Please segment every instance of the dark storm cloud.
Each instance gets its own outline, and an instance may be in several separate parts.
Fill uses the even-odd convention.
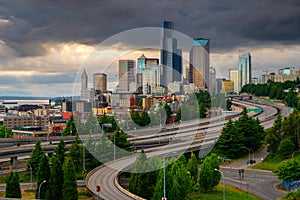
[[[46,54],[48,50],[41,43],[62,42],[78,42],[88,44],[96,44],[113,35],[129,29],[150,26],[160,27],[162,20],[172,20],[175,24],[175,29],[194,38],[199,37],[211,38],[213,48],[217,51],[228,50],[242,46],[279,43],[286,44],[295,44],[300,42],[300,5],[298,0],[277,1],[271,0],[253,0],[249,1],[231,0],[214,0],[188,1],[180,0],[148,1],[140,1],[124,0],[120,1],[98,0],[63,0],[59,1],[49,0],[30,0],[22,1],[11,0],[0,2],[0,18],[10,20],[8,24],[0,26],[0,38],[15,51],[17,56],[38,56]]]

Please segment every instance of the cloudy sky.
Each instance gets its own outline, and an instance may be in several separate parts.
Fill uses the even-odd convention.
[[[28,0],[24,1],[12,0],[0,0],[0,95],[53,96],[59,96],[72,95],[76,74],[90,53],[95,50],[95,46],[110,37],[127,30],[144,27],[160,27],[163,20],[169,20],[174,22],[176,30],[187,35],[192,38],[202,37],[211,39],[211,59],[213,64],[220,72],[219,76],[228,77],[228,69],[237,68],[237,58],[240,53],[252,52],[253,74],[258,77],[266,69],[273,72],[282,67],[300,67],[300,0],[294,0],[277,1],[271,0],[251,0],[247,1],[235,0],[200,0],[196,1],[174,0],[156,0],[152,1],[144,0],[135,1],[131,0],[114,1],[104,0]],[[121,44],[116,44],[111,46],[102,53],[112,55],[127,47]],[[98,63],[99,72],[103,71],[105,66]]]

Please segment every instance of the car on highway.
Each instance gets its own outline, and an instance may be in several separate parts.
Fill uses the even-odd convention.
[[[255,164],[256,162],[256,160],[252,159],[251,160],[247,160],[246,164],[247,162],[247,165],[251,164]]]

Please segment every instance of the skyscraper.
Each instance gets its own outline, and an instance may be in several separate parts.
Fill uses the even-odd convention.
[[[234,91],[235,93],[239,93],[240,89],[239,88],[239,81],[238,74],[239,76],[239,71],[235,69],[230,69],[229,72],[229,78],[232,82],[233,80],[234,86]]]
[[[93,87],[97,92],[97,90],[101,92],[102,93],[106,93],[107,89],[107,75],[103,73],[96,73],[94,74],[93,75]]]
[[[193,46],[190,52],[190,58],[189,81],[190,83],[194,83],[197,88],[201,89],[208,89],[209,85],[209,76],[210,56],[210,40],[208,39],[199,38],[193,40]]]
[[[163,31],[162,45],[161,54],[161,64],[163,67],[163,73],[161,79],[161,83],[164,87],[168,85],[168,83],[176,81],[181,81],[182,71],[182,66],[181,49],[177,49],[177,39],[173,37],[173,34],[174,26],[173,22],[165,21],[164,21],[162,25]]]
[[[86,72],[85,69],[84,69],[81,75],[81,97],[79,98],[84,99],[88,99],[88,88],[87,90],[88,84],[88,77]]]
[[[209,90],[210,94],[215,94],[216,92],[216,72],[215,68],[211,67],[210,66],[209,75]]]
[[[135,83],[135,61],[133,60],[119,60],[119,90],[122,91],[130,91],[130,85],[131,83]]]
[[[244,85],[252,83],[251,82],[251,57],[250,53],[245,54],[239,55],[238,66],[239,76],[238,74],[239,82],[239,91],[241,90]]]

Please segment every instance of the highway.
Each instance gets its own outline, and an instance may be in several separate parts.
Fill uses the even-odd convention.
[[[85,181],[88,188],[94,195],[100,199],[110,200],[109,199],[115,200],[118,199],[137,199],[137,197],[121,188],[120,187],[117,182],[119,172],[131,165],[134,162],[137,155],[135,153],[134,155],[106,163],[107,164],[95,169],[88,174]],[[218,132],[214,133],[214,131],[212,131],[207,138],[200,140],[200,139],[196,142],[184,141],[176,143],[170,143],[163,147],[153,147],[145,150],[148,158],[155,155],[161,156],[171,152],[176,152],[179,154],[186,151],[199,148],[203,150],[208,152],[213,146],[217,137],[213,134],[221,134]],[[269,106],[260,105],[264,112],[264,113],[259,116],[263,121],[263,126],[267,128],[271,127],[274,121],[274,119],[277,113],[277,109],[275,109]],[[195,134],[195,129],[192,129],[181,134],[182,130],[175,137],[184,137]],[[282,105],[275,105],[278,109],[282,109],[282,114],[288,115],[288,112],[285,113],[285,110]],[[98,194],[96,191],[96,186],[98,185],[101,187],[101,190]],[[248,105],[257,105],[257,104],[250,102],[242,102]],[[221,126],[217,129],[219,130],[223,127]],[[189,145],[189,150],[187,146],[185,145]],[[251,186],[249,186],[251,191]]]

